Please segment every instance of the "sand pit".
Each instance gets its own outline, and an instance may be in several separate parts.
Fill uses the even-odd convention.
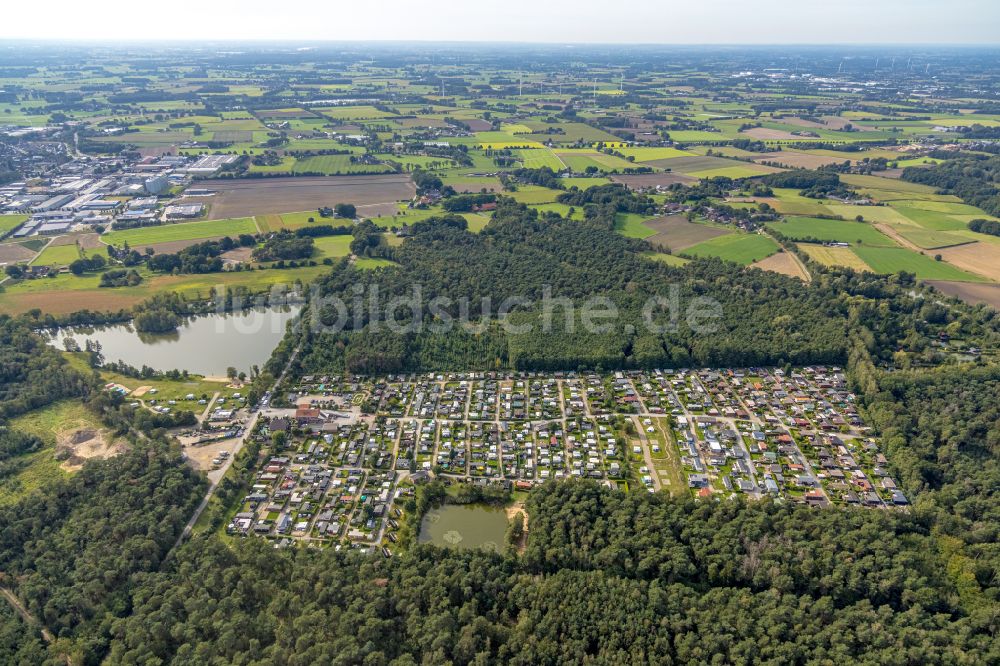
[[[56,456],[65,459],[60,466],[67,471],[75,471],[81,468],[88,459],[105,459],[123,452],[127,446],[124,441],[109,441],[106,432],[88,427],[83,427],[60,433],[57,437]]]

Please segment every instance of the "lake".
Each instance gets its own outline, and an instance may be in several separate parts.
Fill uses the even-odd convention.
[[[484,549],[502,552],[508,523],[504,509],[481,505],[447,505],[427,511],[422,521],[418,538],[419,543],[431,543],[435,545],[459,549]]]
[[[296,316],[302,308],[298,305],[254,309],[233,313],[217,314],[188,318],[174,333],[160,334],[137,333],[131,324],[57,329],[50,337],[50,344],[63,350],[66,336],[75,339],[82,350],[88,339],[100,343],[106,362],[121,361],[136,368],[146,365],[161,372],[176,369],[207,376],[225,376],[229,366],[248,373],[253,365],[263,366],[284,336],[286,324]]]

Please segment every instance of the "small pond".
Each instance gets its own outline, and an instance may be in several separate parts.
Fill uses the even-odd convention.
[[[508,524],[505,509],[482,505],[447,505],[427,511],[422,521],[418,539],[419,543],[431,543],[435,545],[460,549],[473,549],[480,548],[498,552],[502,551]]]

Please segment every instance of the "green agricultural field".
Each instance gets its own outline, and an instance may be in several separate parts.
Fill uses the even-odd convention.
[[[488,215],[477,213],[466,213],[462,215],[467,222],[469,231],[477,233],[487,226],[491,219]],[[546,204],[549,205],[560,205],[558,204]]]
[[[680,130],[670,132],[670,137],[673,141],[681,143],[693,143],[704,142],[708,143],[722,141],[726,141],[731,138],[720,132],[713,132],[697,130]]]
[[[284,156],[278,164],[272,165],[259,165],[251,164],[248,170],[249,173],[265,173],[269,174],[282,173],[291,173],[296,163],[296,158],[289,156]]]
[[[0,215],[0,238],[13,231],[25,221],[29,218],[25,215],[16,214],[14,215]]]
[[[633,157],[636,162],[646,162],[665,159],[669,159],[678,157],[693,156],[694,153],[687,151],[669,147],[628,147],[617,149],[617,151],[627,157]]]
[[[289,229],[296,229],[308,226],[312,226],[327,225],[335,227],[352,226],[353,222],[347,219],[330,217],[326,218],[321,217],[316,209],[311,211],[305,211],[289,213],[284,213],[277,216],[267,216],[270,217],[278,217],[278,227]],[[270,229],[275,230],[276,228],[273,222],[269,222]],[[259,225],[262,222],[259,216],[257,219]]]
[[[860,206],[836,203],[826,205],[827,214],[839,216],[851,220],[860,215],[864,221],[895,225],[911,223],[908,219],[895,209],[889,206]]]
[[[967,224],[964,222],[944,213],[918,208],[914,208],[894,205],[895,209],[906,217],[924,229],[935,231],[951,231],[966,228]]]
[[[556,201],[556,198],[562,193],[558,190],[554,190],[538,186],[520,186],[516,192],[509,193],[509,196],[520,203],[529,204],[551,203]]]
[[[855,245],[859,244],[892,247],[896,244],[889,238],[868,224],[854,221],[834,220],[806,217],[788,217],[784,221],[768,223],[768,227],[793,240],[814,239],[821,241],[836,242],[845,242]]]
[[[908,207],[951,215],[970,215],[982,217],[989,217],[985,212],[974,206],[955,201],[917,200],[907,201],[907,199],[893,202],[893,207]]]
[[[567,190],[575,187],[581,190],[585,190],[591,187],[609,184],[611,182],[609,179],[601,177],[590,178],[570,177],[562,178],[559,180]]]
[[[698,257],[716,257],[742,264],[747,265],[765,258],[775,253],[779,248],[778,244],[770,237],[758,234],[735,233],[717,237],[685,249],[683,253]]]
[[[778,212],[789,215],[805,215],[803,216],[830,214],[830,212],[822,201],[801,196],[796,189],[775,188],[773,206]]]
[[[257,234],[257,227],[253,218],[228,219],[169,224],[159,226],[110,232],[101,237],[106,244],[121,245],[127,242],[130,246],[137,247],[169,242],[215,238],[225,236],[235,237],[241,234]]]
[[[325,175],[334,175],[358,173],[381,173],[394,171],[391,166],[383,164],[361,164],[351,163],[351,155],[322,155],[296,159],[294,165],[293,172],[297,174],[306,173],[321,173]]]
[[[395,117],[395,114],[379,110],[372,106],[345,106],[343,107],[324,107],[311,109],[314,111],[334,120],[361,120],[391,118]]]
[[[145,269],[139,269],[144,281],[137,286],[109,289],[99,287],[100,274],[86,274],[81,277],[66,273],[52,278],[20,281],[15,284],[5,284],[5,289],[0,294],[0,313],[19,314],[37,307],[55,315],[71,313],[84,309],[99,311],[113,311],[131,307],[157,294],[169,291],[196,298],[207,298],[212,290],[244,287],[255,293],[266,291],[276,284],[291,285],[297,281],[308,282],[330,269],[322,264],[315,266],[284,269],[261,269],[249,271],[225,271],[220,273],[175,275],[153,274]]]
[[[840,176],[841,181],[854,187],[902,193],[935,193],[935,188],[927,185],[877,176],[852,174],[844,174]]]
[[[350,255],[350,245],[353,239],[352,235],[340,235],[315,238],[313,243],[316,250],[312,259],[333,258],[338,258]]]
[[[524,168],[536,169],[546,167],[558,172],[565,168],[563,162],[553,153],[548,148],[530,150],[526,149],[513,150],[515,158],[519,160]]]
[[[615,170],[621,171],[625,169],[635,168],[635,164],[621,158],[596,151],[584,149],[566,149],[555,151],[556,155],[571,169],[575,172],[584,172],[589,167],[594,167],[603,172]]]
[[[43,250],[31,263],[34,265],[47,266],[65,266],[82,257],[80,251],[76,244],[58,246],[50,245]]]
[[[642,223],[649,218],[639,214],[633,213],[617,213],[615,221],[615,230],[619,233],[627,237],[644,239],[657,234],[656,230],[649,228]]]
[[[936,261],[932,258],[904,248],[868,247],[861,246],[854,248],[854,252],[877,273],[889,274],[904,271],[915,274],[918,278],[938,280],[971,281],[983,281],[985,279],[965,272],[947,263]]]
[[[902,237],[921,248],[926,249],[934,249],[964,244],[972,242],[970,238],[945,231],[940,231],[906,227],[906,228],[901,227],[896,230]]]

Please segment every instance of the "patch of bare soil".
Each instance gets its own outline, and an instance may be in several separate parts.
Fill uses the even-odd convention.
[[[209,471],[213,468],[212,460],[216,459],[220,453],[225,452],[232,454],[235,449],[238,440],[234,439],[228,439],[209,443],[202,445],[189,445],[184,447],[184,451],[190,464],[196,469],[204,471]]]
[[[670,173],[663,172],[659,173],[648,174],[614,175],[610,177],[612,181],[618,183],[623,184],[630,188],[635,189],[660,186],[661,187],[667,187],[675,183],[688,184],[697,182],[698,178],[677,173]]]
[[[240,247],[226,252],[221,255],[221,259],[225,262],[230,263],[245,263],[250,261],[252,257],[253,248]]]
[[[709,226],[690,222],[682,215],[669,215],[642,223],[648,227],[658,232],[645,240],[657,246],[667,248],[673,251],[679,251],[713,238],[730,233],[724,230]]]
[[[759,140],[794,140],[804,138],[786,131],[761,127],[754,127],[740,133]]]
[[[994,284],[960,282],[952,281],[936,281],[926,281],[943,293],[955,297],[972,304],[984,303],[990,305],[996,309],[1000,310],[1000,285]]]
[[[778,273],[792,277],[798,278],[804,281],[809,281],[810,277],[801,264],[788,252],[779,252],[766,258],[753,263],[751,266],[765,270]]]
[[[984,276],[996,282],[1000,282],[1000,263],[996,260],[1000,252],[996,244],[979,241],[977,242],[951,247],[938,249],[930,251],[936,254],[941,254],[944,260],[964,270]]]
[[[319,207],[349,202],[359,207],[379,203],[388,203],[410,199],[416,190],[408,174],[382,174],[376,175],[317,177],[288,177],[205,181],[200,184],[207,189],[217,192],[212,201],[210,219],[223,219],[315,209]]]
[[[64,460],[60,466],[67,471],[75,471],[81,468],[86,460],[93,459],[105,459],[126,451],[126,445],[124,441],[109,441],[105,432],[94,428],[84,427],[60,433],[57,437],[56,457]]]
[[[816,169],[825,165],[842,163],[844,160],[829,156],[815,155],[791,151],[777,151],[779,152],[765,153],[758,157],[753,158],[755,162],[764,162],[775,163],[794,168]]]
[[[35,256],[35,252],[19,244],[13,243],[0,244],[0,264],[9,264],[23,262],[30,260]]]

